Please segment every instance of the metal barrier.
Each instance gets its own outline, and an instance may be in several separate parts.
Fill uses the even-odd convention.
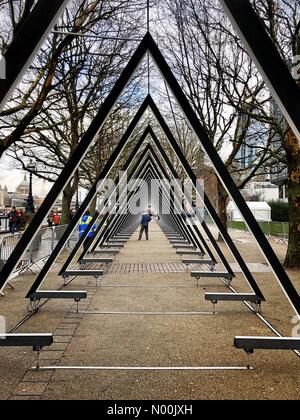
[[[42,228],[38,233],[28,249],[26,251],[16,270],[13,274],[12,278],[30,269],[35,265],[40,269],[39,262],[42,262],[47,259],[54,249],[67,227],[66,225],[49,228]],[[17,234],[4,235],[0,237],[0,270],[2,268],[16,246],[23,234],[21,233],[15,233]],[[79,234],[76,230],[67,243],[66,249],[70,252],[79,240]]]
[[[9,231],[9,220],[8,216],[0,216],[0,231],[5,231],[5,232]]]
[[[287,244],[289,236],[289,223],[279,222],[258,221],[259,224],[263,232],[264,232],[268,239],[280,243]],[[245,223],[241,221],[242,222],[229,221],[228,224],[229,229],[234,230],[242,231],[247,233],[248,229]]]

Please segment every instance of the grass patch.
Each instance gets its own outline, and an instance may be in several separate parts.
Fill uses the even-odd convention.
[[[259,224],[262,230],[265,234],[266,235],[277,236],[282,237],[284,232],[286,237],[287,236],[289,232],[289,227],[288,223],[275,222],[271,222],[270,224],[267,222],[259,222]],[[230,221],[227,226],[231,229],[241,231],[248,231],[245,222],[241,221]]]

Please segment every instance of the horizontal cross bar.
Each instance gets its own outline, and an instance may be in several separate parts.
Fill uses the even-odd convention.
[[[123,248],[124,246],[124,244],[118,243],[114,243],[110,244],[103,244],[102,247],[106,249],[112,248],[115,247],[115,249],[119,248]]]
[[[205,296],[205,300],[214,302],[221,301],[233,301],[250,302],[254,303],[261,304],[262,300],[259,296],[253,294],[225,293],[206,293]]]
[[[101,255],[102,253],[102,255],[106,254],[107,256],[107,254],[114,255],[118,254],[121,251],[118,249],[114,249],[110,248],[112,249],[102,249],[93,251],[93,254],[97,254]]]
[[[135,312],[125,311],[121,312],[115,311],[116,312],[110,311],[102,311],[104,312],[98,311],[81,311],[78,313],[88,315],[117,315],[138,316],[199,316],[214,315],[214,313],[212,312]]]
[[[26,347],[28,346],[36,348],[41,348],[45,346],[50,346],[53,342],[53,334],[0,334],[0,347],[16,347],[14,346]]]
[[[184,250],[177,250],[177,252],[175,252],[179,255],[191,255],[204,256],[204,254],[203,253],[199,251],[195,251],[191,250],[190,251]]]
[[[177,243],[173,245],[173,248],[178,249],[184,249],[182,250],[188,249],[192,249],[190,250],[194,249],[194,251],[196,247],[193,245],[187,244],[183,244]]]
[[[233,279],[233,278],[232,274],[225,272],[207,271],[195,271],[191,272],[191,277],[196,278],[218,278]]]
[[[97,263],[108,264],[112,264],[114,260],[111,258],[85,258],[80,261],[80,264],[90,264]]]
[[[71,270],[64,272],[62,275],[63,278],[72,277],[102,277],[104,274],[103,270]]]
[[[300,338],[288,337],[236,337],[234,341],[234,346],[238,349],[243,349],[247,351],[262,350],[300,350]]]
[[[75,299],[73,300],[82,299],[86,299],[87,297],[87,292],[85,291],[68,291],[64,292],[60,291],[40,291],[32,294],[30,297],[31,300],[48,299]]]
[[[70,370],[71,371],[77,370],[86,371],[245,371],[254,370],[253,367],[196,367],[128,367],[110,367],[100,366],[96,367],[96,366],[92,367],[76,366],[48,366],[50,367],[44,366],[46,367],[40,367],[39,370],[44,371],[51,370],[49,371],[58,370],[56,371],[62,370],[66,371]]]
[[[183,259],[182,262],[183,264],[190,265],[190,264],[201,265],[205,264],[206,265],[214,265],[215,267],[215,261],[208,259]]]

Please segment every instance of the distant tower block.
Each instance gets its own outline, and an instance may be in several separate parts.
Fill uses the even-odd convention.
[[[0,79],[4,80],[5,78],[6,80],[6,62],[4,57],[0,55]]]

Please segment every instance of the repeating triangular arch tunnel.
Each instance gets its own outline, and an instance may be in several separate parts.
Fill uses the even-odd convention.
[[[2,288],[6,284],[13,269],[19,261],[47,215],[55,200],[70,179],[88,151],[93,140],[107,119],[116,101],[121,94],[139,64],[147,52],[151,54],[161,73],[165,79],[188,121],[198,138],[206,154],[210,160],[216,172],[229,194],[234,200],[250,231],[254,236],[263,254],[273,271],[283,290],[295,311],[300,314],[300,299],[298,293],[293,285],[259,226],[251,211],[247,205],[228,172],[225,166],[207,135],[180,86],[150,33],[147,33],[101,108],[98,114],[70,159],[27,230],[5,265],[2,270],[0,278],[0,284]],[[73,223],[78,223],[81,215],[87,206],[83,208],[86,202],[74,218]]]
[[[263,300],[264,298],[254,279],[233,242],[223,227],[221,222],[214,210],[206,195],[204,193],[204,205],[209,207],[210,213],[213,213],[214,220],[217,224],[227,243],[237,260],[251,285],[253,291]],[[55,260],[62,250],[76,226],[76,224],[71,224],[57,245],[55,251],[51,256],[39,274],[27,297],[31,297],[36,292],[43,282],[48,272]],[[149,106],[157,118],[176,154],[181,158],[180,162],[184,161],[184,158],[176,142],[154,102],[150,96],[148,96],[142,105],[137,114],[140,118]],[[163,156],[164,160],[168,159],[151,127],[148,127],[145,131],[128,160],[123,169],[127,168],[129,163],[142,145],[148,134],[150,134]],[[216,251],[227,270],[233,274],[231,269],[219,247]],[[95,190],[93,187],[85,201],[83,207],[87,207],[95,196]],[[192,178],[193,182],[195,182],[196,178],[187,162],[185,161],[185,168],[188,169],[188,173]],[[174,176],[178,178],[169,160],[168,165]],[[209,235],[211,240],[213,241],[213,237],[210,233],[208,227],[204,226],[206,231]],[[127,131],[124,136],[125,141],[128,142],[130,138]],[[70,258],[61,271],[62,274],[67,267],[71,259]],[[132,132],[134,125],[131,124],[129,128],[129,132]],[[133,124],[138,123],[137,117],[133,119]],[[123,140],[120,143],[121,147],[124,147]],[[217,248],[217,244],[215,242],[215,249]],[[201,225],[205,225],[204,220]],[[200,192],[200,196],[202,197],[202,192]]]
[[[186,119],[198,138],[202,148],[214,168],[216,174],[235,203],[255,239],[293,309],[300,315],[300,297],[231,177],[196,115],[178,82],[149,31],[138,47],[79,144],[77,148],[60,175],[33,220],[9,258],[0,273],[0,286],[1,292],[9,280],[11,274],[37,233],[59,195],[70,180],[86,156],[93,141],[103,126],[120,96],[140,63],[149,52],[177,102],[180,106]],[[267,34],[248,0],[219,0],[224,8],[237,30],[250,54],[255,61],[275,98],[298,138],[300,139],[300,116],[297,106],[300,102],[300,93],[274,45]],[[132,136],[134,129],[149,106],[172,147],[178,161],[201,197],[202,191],[197,190],[196,178],[176,142],[152,98],[148,95],[103,170],[50,257],[41,271],[28,294],[29,298],[37,291],[87,208],[111,172]],[[47,17],[37,24],[41,5],[46,3],[39,0],[30,20],[24,26],[24,34],[29,28],[29,24],[39,25],[39,29],[33,37],[17,65],[12,56],[12,52],[18,50],[23,42],[18,35],[4,57],[10,70],[12,77],[0,82],[0,107],[2,107],[32,58],[68,1],[53,1]],[[146,137],[150,135],[153,146],[147,145],[142,163],[137,161],[131,172],[131,177],[138,173],[147,182],[156,176],[161,179],[178,175],[170,163],[152,128],[148,127],[132,152],[132,157],[135,158]],[[264,296],[232,240],[222,225],[206,195],[204,193],[204,204],[241,268],[254,293],[263,301]],[[195,228],[188,229],[173,213],[167,216],[183,235],[193,240],[197,239],[198,243],[212,255],[211,249],[205,244]],[[101,225],[93,245],[97,247],[105,235],[112,235],[112,222],[120,221],[119,216],[108,215],[109,224],[104,229]],[[213,237],[206,224],[199,224],[209,237],[214,251],[229,271],[231,269],[218,245],[212,241]],[[180,205],[181,196],[171,195],[173,205]],[[128,160],[124,166],[125,171],[130,168],[134,159]],[[78,246],[67,262],[67,267],[79,248]],[[276,72],[271,71],[270,64],[276,62]],[[131,206],[135,198],[134,193],[128,199]],[[101,211],[95,215],[92,222],[96,221]],[[257,32],[261,40],[261,46],[257,41]],[[117,178],[115,184],[120,185],[121,179]]]

